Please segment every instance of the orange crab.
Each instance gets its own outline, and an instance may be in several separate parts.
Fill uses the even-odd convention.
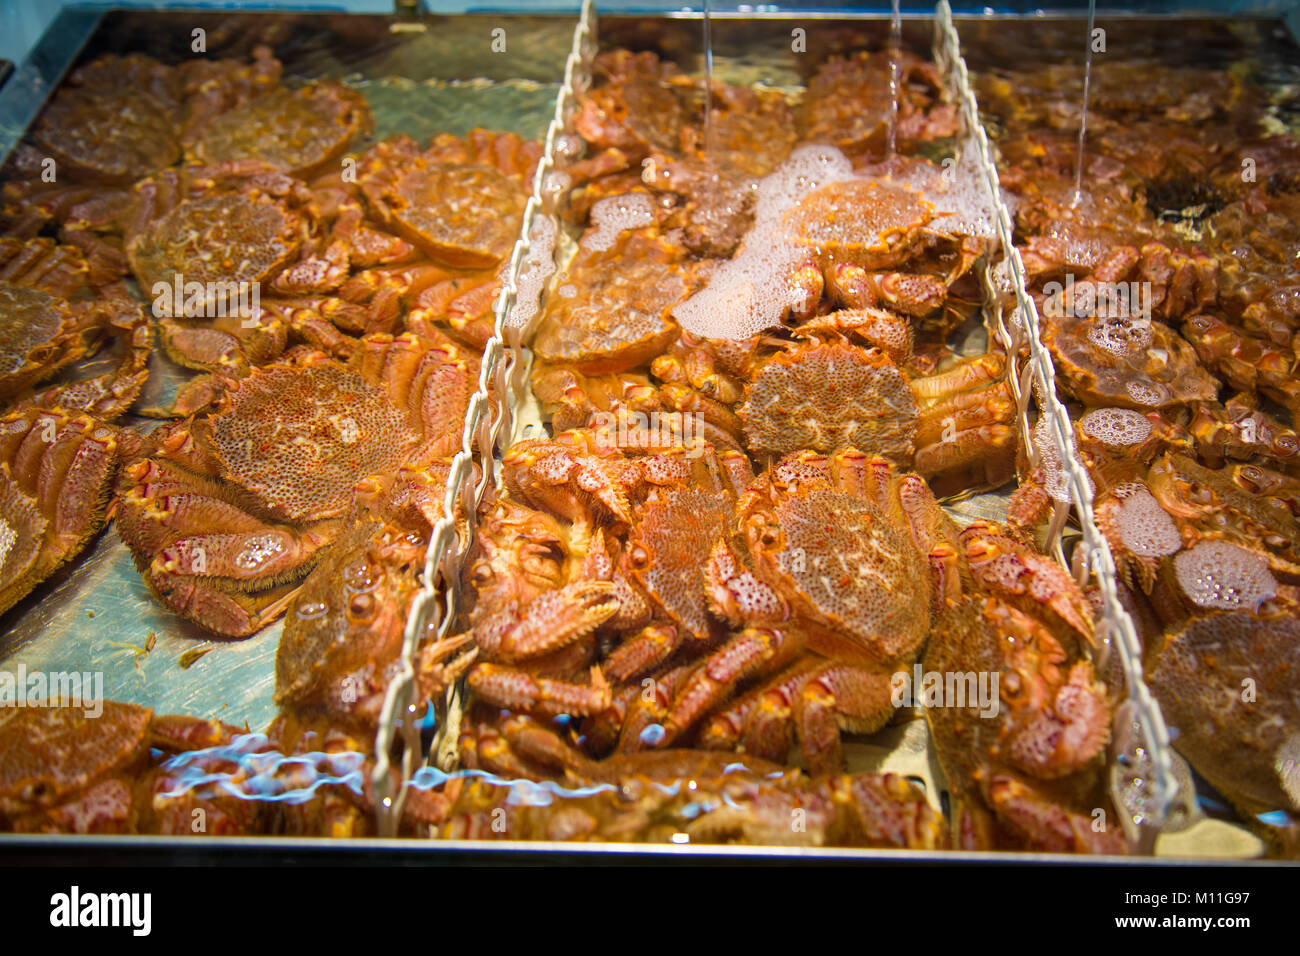
[[[548,300],[533,347],[541,362],[590,375],[624,371],[646,363],[667,349],[679,332],[671,314],[674,307],[688,295],[694,284],[695,268],[685,260],[684,250],[655,226],[620,231],[608,248],[591,247],[592,230],[587,233],[585,252],[581,249],[566,275],[566,282]]]
[[[1102,776],[1114,702],[1075,642],[1063,642],[1037,618],[995,596],[975,594],[943,610],[921,663],[926,672],[942,675],[997,674],[998,699],[992,720],[976,701],[941,701],[925,710],[942,768],[956,802],[952,812],[955,847],[963,849],[1023,848],[1054,852],[1126,853],[1128,844],[1117,826],[1095,830],[1091,808],[1108,806]]]
[[[1194,618],[1167,635],[1147,661],[1148,681],[1167,721],[1177,733],[1172,743],[1203,776],[1231,801],[1245,819],[1260,826],[1265,818],[1282,811],[1286,822],[1260,827],[1281,845],[1282,852],[1293,859],[1300,847],[1300,798],[1295,785],[1296,728],[1299,724],[1300,620],[1293,616],[1265,618],[1248,611],[1227,611]]]
[[[102,527],[120,457],[134,448],[135,436],[85,415],[57,410],[29,409],[0,416],[0,612],[6,611],[67,560],[73,557]]]
[[[740,631],[680,679],[658,734],[639,736],[639,747],[668,746],[699,725],[701,742],[712,747],[732,747],[743,734],[750,752],[781,760],[795,729],[812,772],[839,769],[839,727],[869,733],[894,714],[889,687],[891,671],[914,657],[928,633],[932,603],[946,563],[954,554],[946,521],[923,482],[917,476],[897,475],[888,463],[848,449],[828,458],[808,452],[791,456],[758,477],[737,504],[734,532],[716,543],[705,569],[710,609]],[[769,678],[746,697],[729,704],[739,684],[757,677]],[[752,705],[765,694],[770,698],[763,707]]]
[[[493,268],[509,255],[517,237],[542,145],[513,134],[497,134],[475,129],[464,140],[448,135],[438,135],[424,151],[410,137],[398,137],[382,142],[363,155],[358,165],[358,182],[375,217],[389,230],[415,245],[436,263],[462,268]]]
[[[191,130],[186,147],[187,159],[215,173],[224,168],[248,169],[251,160],[263,165],[265,171],[284,173],[303,179],[328,171],[353,143],[366,136],[374,128],[370,110],[362,95],[337,82],[319,82],[292,89],[280,88],[224,111],[206,121],[199,130]]]
[[[460,429],[476,375],[469,361],[453,347],[429,344],[411,335],[362,338],[359,349],[346,366],[313,351],[253,372],[246,380],[230,382],[217,410],[209,419],[180,422],[152,433],[145,451],[126,466],[120,483],[118,529],[149,583],[169,607],[219,633],[235,637],[249,635],[280,614],[300,580],[337,536],[354,503],[357,482],[373,474],[388,482],[399,465],[427,461],[450,452],[460,443]]]
[[[10,710],[0,720],[0,829],[16,832],[63,833],[127,833],[146,832],[186,835],[196,832],[190,809],[204,810],[204,834],[237,834],[249,832],[257,806],[228,798],[186,800],[184,811],[158,787],[159,771],[150,754],[151,748],[176,753],[220,744],[239,731],[218,722],[179,716],[155,716],[149,708],[109,701],[96,703],[101,713],[90,713],[86,707],[42,705]]]
[[[945,87],[939,68],[907,51],[887,54],[863,51],[848,57],[834,57],[821,66],[811,79],[801,105],[799,132],[803,142],[831,143],[855,159],[885,153],[891,108],[891,70],[897,70],[898,96],[896,145],[903,152],[914,152],[919,144],[957,135],[960,128],[957,105],[945,102]]]
[[[610,560],[601,530],[590,534],[530,508],[504,499],[484,518],[477,538],[481,555],[469,571],[479,599],[471,620],[471,633],[481,658],[468,673],[468,685],[482,698],[498,706],[544,713],[583,715],[609,707],[609,688],[597,668],[591,668],[588,681],[581,680],[594,655],[593,630],[619,610],[619,601],[610,577]]]
[[[146,380],[150,338],[143,312],[120,282],[96,289],[89,280],[89,265],[78,249],[43,239],[19,240],[5,236],[0,239],[0,401],[29,403],[87,412],[107,421],[121,416],[135,402]],[[93,353],[103,339],[109,336],[124,340],[123,359],[111,372],[79,382],[62,382],[33,393],[33,389],[68,365]]]
[[[6,204],[2,215],[12,235],[33,236],[49,222],[61,227],[60,238],[85,249],[98,282],[122,275],[124,264],[120,251],[104,241],[100,234],[109,231],[131,204],[130,184],[174,165],[181,157],[184,143],[205,124],[225,110],[267,93],[278,85],[281,66],[267,47],[256,47],[250,61],[197,59],[172,67],[140,55],[102,57],[76,70],[35,124],[31,145],[20,146],[11,165],[12,175],[4,190]],[[57,181],[46,181],[46,160],[56,162]]]
[[[947,845],[947,826],[917,787],[892,774],[839,775],[812,780],[762,760],[696,751],[645,752],[593,762],[570,750],[551,730],[525,718],[511,716],[491,724],[475,722],[462,736],[465,752],[477,766],[478,757],[512,775],[545,782],[532,785],[491,779],[451,781],[445,789],[448,805],[435,833],[441,838],[486,839],[616,840],[622,842],[682,842],[771,845],[904,847],[934,849]],[[801,812],[806,826],[792,830],[789,821],[793,812]],[[566,789],[553,785],[557,777]]]
[[[386,331],[366,307],[333,296],[348,274],[354,232],[335,208],[323,208],[326,198],[284,174],[264,174],[220,180],[167,175],[136,186],[137,203],[127,227],[126,249],[133,273],[155,302],[154,310],[160,319],[163,346],[174,359],[190,367],[239,375],[280,355],[291,331],[320,347],[337,350],[338,328],[355,333]]]

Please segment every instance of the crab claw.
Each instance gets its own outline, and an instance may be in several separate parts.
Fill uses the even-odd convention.
[[[466,633],[445,638],[431,643],[420,649],[416,666],[417,679],[425,697],[430,698],[437,696],[457,681],[469,668],[477,658],[477,649],[472,649],[468,654],[458,654],[462,649],[473,645],[473,634]]]
[[[1113,829],[1098,832],[1093,829],[1091,818],[1069,811],[1017,778],[1007,775],[993,775],[984,782],[985,797],[998,819],[1036,848],[1050,852],[1076,852],[1100,854],[1123,855],[1129,851],[1121,830]]]
[[[970,569],[978,585],[1031,614],[1052,613],[1091,645],[1097,645],[1091,607],[1082,590],[1066,569],[1050,558],[1033,552],[988,522],[977,521],[962,532],[961,540]]]
[[[620,605],[613,583],[606,581],[577,581],[557,590],[546,592],[520,610],[517,602],[511,602],[482,621],[473,631],[474,639],[482,651],[497,660],[510,663],[560,650],[573,644],[616,613]]]
[[[1071,668],[1066,683],[1059,688],[1050,706],[1035,710],[1026,722],[1014,732],[1009,749],[1009,757],[1017,766],[1036,777],[1046,779],[1060,777],[1078,770],[1096,758],[1108,742],[1110,733],[1110,713],[1102,686],[1095,679],[1090,664],[1080,661]]]

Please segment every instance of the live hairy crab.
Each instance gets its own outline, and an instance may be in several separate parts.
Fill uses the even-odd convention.
[[[357,483],[374,474],[389,481],[401,465],[425,462],[454,451],[475,377],[469,361],[453,347],[428,343],[408,334],[367,336],[346,364],[310,350],[252,373],[246,380],[230,381],[216,411],[208,418],[183,421],[155,430],[143,451],[124,467],[119,487],[118,529],[152,589],[175,611],[225,636],[246,636],[280,615],[301,579],[336,538],[354,504]]]
[[[121,283],[97,287],[90,282],[88,262],[78,249],[42,238],[26,240],[0,237],[0,402],[60,407],[69,411],[83,411],[107,421],[120,417],[135,402],[146,380],[150,338],[144,314]],[[122,358],[111,372],[81,381],[49,384],[49,380],[66,367],[93,354],[105,340],[120,339]]]
[[[120,459],[134,448],[136,437],[86,415],[58,410],[29,409],[0,416],[0,612],[7,610],[65,562],[74,557],[103,526]]]
[[[891,90],[891,71],[897,70],[898,101],[895,137],[898,150],[913,153],[920,144],[954,136],[960,131],[957,106],[946,101],[944,81],[937,66],[905,50],[898,53],[861,52],[828,60],[811,78],[800,108],[799,131],[803,142],[832,144],[856,159],[883,156],[886,152],[893,97]]]

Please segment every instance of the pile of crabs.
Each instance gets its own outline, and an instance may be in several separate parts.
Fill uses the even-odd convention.
[[[456,731],[458,772],[424,771],[404,783],[398,832],[443,838],[722,842],[1123,853],[1132,850],[1108,791],[1110,731],[1126,687],[1094,594],[1042,549],[1066,510],[1050,454],[1024,455],[1033,415],[1008,379],[1007,337],[978,334],[997,259],[990,202],[963,147],[959,115],[934,64],[900,52],[895,107],[887,53],[838,56],[817,67],[801,95],[697,80],[649,53],[602,52],[564,144],[563,255],[542,303],[530,306],[531,385],[551,432],[509,447],[477,517],[453,636],[421,635],[414,665],[420,712]],[[70,708],[27,708],[0,720],[0,828],[33,832],[368,834],[375,828],[374,739],[448,474],[541,147],[506,134],[387,140],[356,153],[372,125],[363,99],[339,84],[284,85],[267,50],[252,59],[170,67],[135,57],[89,63],[58,94],[13,162],[2,211],[7,369],[0,372],[0,609],[11,607],[112,519],[154,594],[175,613],[229,638],[286,619],[275,668],[279,717],[265,733],[115,703],[95,719]],[[1112,65],[1098,72],[1082,194],[1075,193],[1068,75],[1045,72],[980,76],[981,106],[993,116],[1016,232],[1105,533],[1123,576],[1122,597],[1143,634],[1148,678],[1187,760],[1249,818],[1299,808],[1297,446],[1294,141],[1262,135],[1260,94],[1231,75],[1142,67],[1143,82]],[[949,803],[896,773],[848,773],[843,734],[868,736],[917,718],[920,702]],[[140,306],[175,277],[260,283],[256,317]],[[165,409],[143,409],[154,338],[164,356],[198,373]],[[1004,521],[960,519],[940,503],[1020,481]],[[69,376],[98,347],[122,357],[115,371],[97,378]],[[445,715],[432,703],[462,681],[464,709]],[[148,433],[120,419],[145,412],[171,419]],[[993,677],[994,700],[976,700],[977,676]],[[1269,826],[1283,852],[1295,851],[1290,829]]]
[[[554,437],[516,443],[482,509],[464,586],[471,599],[459,635],[421,638],[414,670],[424,707],[462,677],[469,691],[458,734],[462,772],[407,781],[400,832],[446,837],[704,841],[1124,852],[1121,830],[1095,827],[1116,685],[1089,661],[1096,636],[1088,596],[1025,536],[987,521],[958,528],[934,497],[1005,484],[1016,472],[1017,412],[998,352],[961,358],[948,341],[975,314],[993,236],[968,169],[915,155],[957,135],[957,112],[931,63],[903,56],[894,155],[888,155],[889,58],[864,53],[825,63],[798,105],[767,91],[715,85],[710,142],[700,134],[701,86],[651,55],[616,51],[598,58],[596,84],[581,97],[565,218],[580,242],[537,319],[532,382]],[[124,276],[148,288],[184,267],[263,283],[259,322],[167,314],[153,322],[166,355],[203,373],[172,402],[173,421],[144,436],[110,423],[135,401],[142,360],[96,388],[45,384],[98,341],[88,332],[63,351],[22,356],[30,379],[12,385],[5,451],[6,511],[40,531],[13,600],[81,546],[108,504],[150,587],[175,612],[232,638],[286,615],[275,675],[281,715],[265,733],[113,703],[97,718],[66,708],[25,709],[0,726],[0,823],[19,831],[367,834],[375,821],[373,739],[423,557],[476,364],[464,348],[485,341],[501,263],[518,228],[537,147],[506,137],[438,138],[425,150],[401,138],[346,156],[369,125],[363,103],[335,84],[282,89],[267,55],[222,74],[127,60],[106,73],[132,71],[142,126],[172,132],[173,154],[128,149],[107,133],[61,145],[53,120],[38,126],[35,149],[81,157],[57,185],[10,184],[4,216],[15,247],[76,263],[77,292],[40,288],[40,273],[6,285],[52,297],[55,330],[110,300],[130,315]],[[901,715],[895,676],[912,668],[997,674],[1003,689],[992,719],[978,702],[926,711],[951,790],[950,824],[918,785],[896,774],[845,773],[841,731],[869,734]],[[52,105],[89,119],[128,95],[90,65]],[[82,442],[39,465],[35,433],[50,421]]]
[[[363,97],[340,82],[292,82],[267,48],[244,60],[197,59],[174,67],[140,55],[102,57],[77,69],[53,97],[6,168],[0,231],[0,614],[10,609],[89,544],[110,520],[158,602],[214,637],[238,640],[285,616],[277,663],[277,693],[284,715],[266,735],[116,702],[94,716],[73,708],[8,709],[0,722],[0,828],[37,831],[172,832],[191,827],[183,805],[209,806],[159,762],[184,751],[216,774],[224,754],[267,787],[309,796],[324,784],[300,779],[312,753],[340,791],[338,821],[268,814],[268,807],[299,806],[301,798],[216,802],[206,832],[349,832],[351,814],[371,821],[369,777],[339,764],[372,751],[378,712],[400,650],[406,610],[419,584],[431,525],[442,516],[450,456],[458,451],[504,262],[517,236],[542,145],[509,132],[438,136],[424,147],[404,135],[369,144],[373,118]],[[146,406],[166,362],[194,371],[165,407]],[[461,645],[454,642],[428,652],[422,681],[446,681],[437,669]],[[254,308],[235,310],[225,291],[252,287]],[[267,767],[285,760],[279,785]],[[332,814],[328,798],[309,812]]]
[[[778,92],[714,84],[710,143],[700,129],[704,86],[650,53],[604,52],[574,119],[584,147],[565,171],[573,187],[562,213],[577,240],[532,331],[532,383],[552,436],[516,442],[503,457],[501,487],[485,506],[465,580],[475,658],[465,675],[470,700],[459,729],[459,762],[469,771],[536,783],[541,803],[486,789],[453,812],[443,834],[567,839],[669,839],[717,839],[816,844],[837,839],[835,830],[800,831],[788,796],[685,819],[645,811],[653,787],[590,795],[585,789],[635,765],[663,785],[685,778],[712,810],[719,766],[786,779],[793,772],[850,800],[851,787],[898,789],[918,821],[935,819],[930,794],[890,775],[847,774],[842,734],[868,735],[917,715],[899,700],[900,678],[913,672],[996,675],[1002,688],[991,714],[971,699],[925,710],[951,799],[947,821],[899,829],[896,806],[857,802],[877,845],[1125,853],[1128,847],[1103,783],[1111,720],[1123,686],[1091,663],[1098,639],[1088,595],[1021,530],[981,520],[959,528],[936,498],[1003,486],[1016,476],[1020,418],[1000,351],[961,356],[951,344],[979,309],[982,270],[994,255],[989,204],[963,160],[929,161],[917,153],[956,140],[959,120],[933,64],[903,54],[897,154],[888,156],[889,56],[862,53],[823,64],[797,103]],[[579,802],[553,799],[554,787],[583,788]]]
[[[1143,642],[1146,676],[1182,756],[1248,822],[1289,853],[1295,853],[1300,784],[1296,768],[1300,742],[1300,422],[1300,299],[1295,262],[1300,243],[1300,141],[1276,132],[1265,91],[1230,71],[1108,60],[1094,73],[1081,174],[1076,192],[1079,71],[1056,66],[1032,71],[991,71],[979,77],[980,108],[997,126],[1003,185],[1015,196],[1016,234],[1062,391],[1071,403],[1079,457],[1095,487],[1097,520],[1122,573],[1121,595]],[[1050,496],[1031,485],[1013,507],[1013,522],[1028,533],[1044,518]]]

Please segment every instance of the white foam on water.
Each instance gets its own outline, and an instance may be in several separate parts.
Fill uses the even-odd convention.
[[[1176,578],[1191,601],[1201,608],[1253,611],[1264,601],[1277,595],[1277,583],[1270,571],[1265,557],[1223,541],[1205,541],[1173,558]]]
[[[1145,485],[1135,481],[1115,489],[1116,496],[1122,499],[1115,515],[1116,527],[1124,544],[1133,554],[1144,557],[1158,557],[1176,553],[1182,547],[1182,541],[1176,524],[1170,515],[1164,511]]]
[[[1079,424],[1084,432],[1112,448],[1120,448],[1141,444],[1149,438],[1152,432],[1152,423],[1144,416],[1135,410],[1120,408],[1108,407],[1093,409],[1081,417]]]
[[[674,316],[685,330],[705,338],[744,339],[779,324],[785,312],[800,302],[800,292],[791,289],[786,277],[808,254],[808,250],[790,241],[784,232],[782,216],[810,194],[831,183],[854,179],[851,162],[841,151],[831,146],[811,145],[798,148],[775,171],[758,182],[754,222],[735,257],[718,265],[705,288],[674,308]]]
[[[508,315],[508,325],[515,327],[525,327],[540,310],[541,295],[547,280],[556,270],[554,255],[557,233],[555,221],[551,216],[539,215],[534,220],[529,233],[530,247],[522,262],[516,285],[517,292],[515,306]]]
[[[1068,477],[1062,458],[1053,439],[1048,416],[1040,414],[1032,433],[1032,441],[1039,457],[1039,466],[1044,489],[1053,500],[1065,504],[1072,504],[1072,499]],[[1091,477],[1084,471],[1084,480],[1092,487]]]
[[[797,148],[784,163],[757,183],[754,222],[735,257],[718,265],[705,288],[673,309],[675,318],[688,332],[708,338],[743,339],[779,325],[787,310],[800,304],[801,291],[791,288],[787,276],[810,255],[807,246],[792,241],[783,224],[785,215],[811,194],[832,183],[856,180],[912,189],[937,208],[930,227],[955,234],[992,238],[995,234],[994,205],[971,149],[946,170],[910,169],[898,176],[854,174],[852,163],[838,148],[814,144]],[[866,216],[858,239],[867,246],[877,241]]]
[[[597,252],[606,250],[612,246],[620,233],[626,230],[651,225],[655,222],[655,210],[651,199],[646,193],[630,193],[601,199],[591,206],[590,219],[594,226],[582,239],[580,245],[584,251]]]
[[[1148,383],[1134,380],[1130,380],[1125,385],[1125,391],[1134,401],[1144,405],[1158,406],[1168,398],[1168,390],[1157,383]]]
[[[988,185],[976,158],[974,149],[966,149],[955,159],[945,160],[943,171],[936,177],[933,171],[923,167],[909,167],[899,174],[879,181],[910,187],[921,193],[937,209],[929,228],[952,234],[991,239],[996,237],[995,210]]]

